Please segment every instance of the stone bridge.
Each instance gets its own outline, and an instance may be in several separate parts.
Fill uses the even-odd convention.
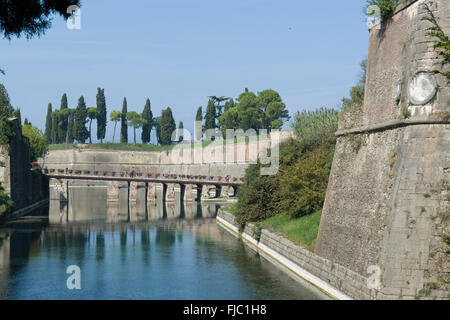
[[[276,141],[268,137],[258,141],[252,140],[245,142],[228,144],[223,141],[216,141],[207,146],[186,144],[176,146],[172,150],[147,152],[139,151],[118,151],[94,149],[82,145],[75,149],[51,151],[42,159],[37,162],[42,169],[44,174],[50,178],[50,187],[51,199],[59,200],[64,203],[72,199],[70,189],[102,189],[102,199],[106,196],[108,203],[119,203],[128,207],[130,205],[157,202],[188,202],[231,199],[235,197],[238,188],[244,181],[245,171],[248,166],[265,156],[270,160],[270,164],[278,165],[278,159],[271,159],[267,157],[268,151],[280,142],[292,136],[292,132],[288,131],[281,133]],[[71,201],[84,201],[77,196]]]

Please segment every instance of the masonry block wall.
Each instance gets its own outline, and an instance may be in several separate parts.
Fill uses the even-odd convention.
[[[450,1],[443,0],[429,1],[408,1],[400,6],[394,16],[378,30],[371,30],[366,85],[365,102],[362,108],[344,112],[340,119],[337,145],[315,251],[319,255],[366,277],[369,266],[378,266],[381,270],[381,287],[376,291],[375,299],[448,299],[450,275],[449,245],[450,227],[449,221],[450,207],[449,188],[450,166],[450,88],[446,78],[434,70],[449,71],[448,66],[441,69],[439,56],[433,46],[436,39],[426,35],[426,29],[431,26],[430,22],[421,20],[426,15],[424,3],[430,3],[432,9],[445,33],[450,34]],[[414,102],[415,85],[423,95],[422,80],[414,81],[420,73],[426,73],[436,84],[437,89],[433,97],[423,103]]]

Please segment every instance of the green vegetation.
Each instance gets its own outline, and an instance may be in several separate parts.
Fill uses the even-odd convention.
[[[395,11],[396,7],[400,4],[406,0],[368,0],[367,3],[367,7],[374,5],[379,6],[380,10],[381,17],[383,20],[391,16]]]
[[[89,142],[91,145],[92,141],[92,121],[97,118],[98,114],[97,108],[95,107],[89,107],[87,110],[87,114],[89,121]]]
[[[169,107],[164,110],[162,110],[162,114],[161,115],[158,119],[157,134],[158,143],[162,145],[171,145],[172,143],[172,133],[175,131],[176,127],[175,121],[170,107]]]
[[[81,5],[79,0],[38,1],[34,0],[21,0],[20,3],[17,1],[1,1],[0,12],[0,32],[5,38],[9,40],[13,37],[20,38],[23,34],[27,39],[31,39],[34,35],[39,37],[44,34],[47,29],[51,27],[52,14],[58,14],[66,19],[70,16],[67,12],[67,8],[71,5],[76,5],[80,7]]]
[[[150,143],[151,137],[151,132],[153,125],[153,114],[151,110],[151,104],[149,99],[147,99],[142,114],[142,119],[144,120],[142,128],[142,132],[141,137],[143,143]]]
[[[298,139],[292,139],[280,145],[280,168],[277,174],[272,176],[261,176],[260,171],[261,165],[251,165],[246,172],[244,184],[240,187],[237,195],[238,199],[235,212],[237,222],[241,227],[249,222],[260,222],[275,216],[284,215],[294,219],[312,214],[322,208],[324,200],[333,157],[336,139],[334,133],[337,129],[337,122],[338,114],[334,110],[320,109],[314,112],[301,112],[296,115],[293,125],[298,136]]]
[[[89,137],[89,133],[85,125],[86,124],[87,112],[85,101],[83,96],[82,95],[79,99],[77,107],[74,114],[74,138],[78,141],[84,143],[87,138]]]
[[[46,137],[48,142],[51,143],[53,142],[52,137],[52,112],[53,112],[51,103],[48,104],[46,119],[45,132],[46,133],[44,133]]]
[[[121,115],[121,126],[120,143],[128,143],[128,127],[126,117],[128,111],[127,106],[127,102],[126,98],[124,98],[123,103]]]
[[[106,132],[107,118],[107,112],[106,101],[104,93],[104,89],[98,88],[97,89],[96,103],[97,107],[97,113],[96,117],[97,121],[97,139],[102,143],[103,143],[103,139],[105,139]]]
[[[29,139],[30,147],[30,161],[37,161],[38,158],[42,156],[47,152],[48,148],[48,144],[45,135],[37,128],[29,124],[27,124],[22,127],[22,134]]]
[[[13,107],[11,106],[9,97],[6,89],[3,84],[0,83],[0,145],[9,144],[10,139],[14,136],[14,133],[11,122],[8,119],[12,116],[13,112]]]
[[[117,124],[120,120],[121,122],[121,112],[119,111],[112,111],[110,115],[110,121],[114,122],[114,128],[112,142],[114,144],[115,135]]]
[[[271,89],[264,90],[256,94],[247,90],[237,98],[238,103],[235,104],[232,98],[225,105],[225,110],[223,114],[218,117],[219,128],[224,134],[226,129],[242,129],[244,130],[253,129],[257,130],[262,129],[272,130],[281,128],[284,122],[290,118],[286,106],[277,92]]]
[[[438,49],[438,52],[442,59],[441,66],[445,65],[450,64],[450,40],[449,36],[445,34],[438,22],[433,12],[428,4],[424,3],[425,10],[426,10],[428,15],[422,18],[422,20],[429,21],[434,25],[431,27],[427,28],[427,36],[438,38],[433,48]],[[450,71],[447,72],[437,71],[436,72],[441,74],[447,77],[447,78],[450,83]]]
[[[361,71],[358,77],[358,81],[355,86],[351,88],[350,93],[350,98],[342,98],[342,110],[344,111],[351,110],[357,108],[361,108],[364,103],[365,87],[366,77],[367,63],[367,59],[364,59],[360,64]]]
[[[136,129],[140,128],[144,124],[146,120],[141,119],[141,115],[134,111],[128,111],[126,117],[128,126],[131,126],[134,130],[134,144],[136,144]]]
[[[294,117],[293,128],[298,138],[305,144],[313,146],[315,145],[319,145],[324,141],[330,140],[334,142],[334,134],[336,131],[338,123],[338,113],[332,109],[322,108],[316,111],[308,111],[298,112]]]
[[[321,217],[321,210],[319,210],[310,215],[304,216],[297,219],[291,219],[288,215],[284,214],[278,215],[268,219],[259,224],[260,226],[274,232],[282,235],[296,244],[301,246],[310,250],[314,250]]]
[[[4,216],[11,212],[12,212],[14,204],[13,202],[6,193],[1,183],[0,184],[0,222]]]

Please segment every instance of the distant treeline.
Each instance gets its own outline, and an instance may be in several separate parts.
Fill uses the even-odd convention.
[[[262,91],[256,94],[246,89],[235,101],[234,98],[210,96],[205,113],[202,106],[198,107],[196,115],[196,121],[202,121],[202,132],[196,132],[195,135],[199,141],[206,130],[213,129],[219,136],[221,132],[225,137],[226,129],[258,129],[280,129],[289,116],[286,106],[277,92],[270,89]],[[92,142],[92,121],[97,120],[97,138],[102,144],[105,138],[108,116],[104,89],[97,88],[96,106],[87,107],[83,96],[79,97],[77,108],[68,108],[67,94],[63,94],[59,109],[53,109],[52,103],[48,103],[45,132],[45,136],[50,144],[72,143],[76,141],[80,143]],[[177,128],[171,107],[164,108],[159,117],[153,117],[150,100],[147,99],[142,112],[128,111],[127,99],[124,98],[121,111],[116,110],[109,113],[109,121],[114,122],[113,141],[114,144],[116,134],[117,124],[120,123],[120,143],[129,143],[128,127],[132,127],[134,133],[133,140],[136,145],[136,130],[141,129],[141,139],[143,144],[150,143],[151,131],[155,130],[158,143],[162,145],[169,145],[173,143],[172,134]],[[178,136],[177,141],[182,141],[184,124],[181,120],[178,124]]]

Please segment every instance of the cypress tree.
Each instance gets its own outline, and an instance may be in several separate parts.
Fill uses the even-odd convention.
[[[58,142],[57,135],[57,131],[59,115],[59,111],[57,110],[56,110],[52,112],[51,116],[52,120],[51,131],[51,139],[52,143],[57,144]]]
[[[180,121],[178,127],[178,134],[179,140],[177,141],[182,142],[184,139],[184,125],[182,121]]]
[[[125,97],[123,101],[123,106],[121,116],[121,133],[120,142],[123,143],[128,143],[128,128],[126,116],[128,111],[127,110],[127,101]]]
[[[74,141],[74,114],[75,110],[71,109],[70,109],[69,113],[69,117],[67,130],[66,143],[73,143]]]
[[[168,108],[162,111],[160,122],[160,140],[162,145],[168,145],[172,144],[172,133],[176,130],[176,126],[170,106]]]
[[[105,97],[104,93],[104,89],[98,88],[97,97],[97,139],[101,141],[102,144],[106,134],[107,118],[107,111]]]
[[[196,116],[195,120],[201,123],[203,122],[203,118],[202,107],[201,105],[200,107],[198,107]],[[198,129],[196,126],[195,131],[195,139],[200,140],[201,140],[203,131],[203,126],[201,125]]]
[[[85,140],[89,137],[89,133],[85,125],[86,124],[87,112],[85,101],[83,96],[82,95],[79,99],[77,107],[75,111],[74,117],[74,137],[78,142],[85,143]]]
[[[206,110],[205,119],[205,129],[215,129],[216,127],[216,107],[213,100],[211,99],[210,99]]]
[[[61,104],[60,109],[61,113],[60,114],[60,118],[58,122],[58,133],[57,135],[58,143],[64,143],[66,139],[68,122],[68,111],[67,113],[68,106],[68,102],[66,93],[64,93],[61,99]]]
[[[147,99],[142,115],[142,119],[145,120],[145,121],[142,127],[142,132],[141,136],[142,140],[142,143],[149,143],[150,141],[151,136],[151,132],[153,125],[153,115],[151,109],[151,104],[149,99]]]
[[[49,102],[48,107],[46,119],[45,133],[44,134],[49,144],[53,143],[52,136],[52,104],[50,103]]]

